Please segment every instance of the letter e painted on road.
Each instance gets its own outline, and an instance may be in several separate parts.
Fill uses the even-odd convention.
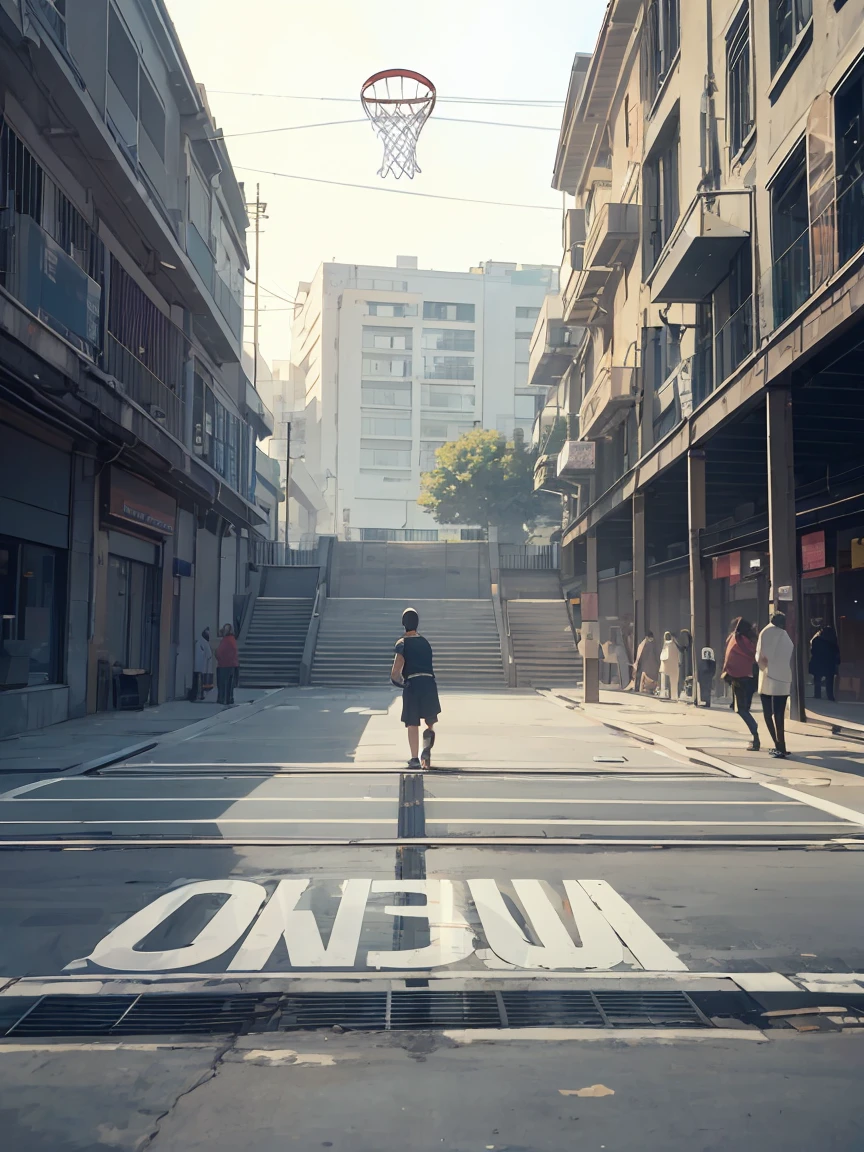
[[[417,893],[426,895],[427,903],[423,906],[412,905],[384,906],[385,914],[396,917],[420,917],[428,919],[430,926],[430,944],[424,948],[393,951],[369,951],[366,964],[372,968],[434,968],[462,961],[474,952],[473,932],[462,914],[456,907],[453,881],[429,879],[402,882],[377,881],[372,884],[373,893]]]

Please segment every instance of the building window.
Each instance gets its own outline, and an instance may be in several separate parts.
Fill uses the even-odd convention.
[[[406,437],[410,438],[412,433],[410,417],[404,418],[390,417],[361,413],[361,435],[366,436],[397,437]]]
[[[410,381],[388,384],[362,381],[361,386],[361,402],[363,406],[378,407],[393,407],[410,409],[412,405],[412,393]]]
[[[771,55],[772,63],[772,75],[790,54],[795,46],[800,35],[812,19],[812,0],[770,0]]]
[[[381,357],[364,356],[362,360],[362,372],[364,376],[377,376],[407,378],[412,375],[412,360],[401,357]]]
[[[779,325],[802,305],[810,295],[810,237],[806,153],[803,140],[784,165],[771,188],[772,251],[773,257],[774,323]]]
[[[437,466],[437,450],[443,446],[444,441],[421,441],[420,448],[420,472],[430,472],[435,470]]]
[[[373,278],[356,278],[356,288],[363,290],[368,290],[384,292],[408,292],[408,282],[399,280],[374,279]]]
[[[846,263],[864,244],[864,65],[862,65],[836,94],[834,102],[835,116],[837,195],[837,217],[840,263]]]
[[[59,682],[62,627],[62,610],[65,588],[65,556],[61,551],[6,537],[0,537],[0,606],[2,610],[0,637],[0,690]]]
[[[410,328],[386,328],[364,327],[362,333],[362,345],[363,349],[388,350],[397,350],[402,351],[412,349],[412,332]]]
[[[745,4],[737,17],[727,38],[727,72],[730,153],[735,156],[741,149],[751,132],[754,124],[751,85],[750,24],[749,4]]]
[[[418,308],[416,304],[396,304],[392,303],[368,301],[368,315],[386,318],[401,318],[417,316],[418,312]]]
[[[514,399],[514,417],[517,422],[533,424],[536,414],[536,408],[537,402],[535,396],[516,395]]]
[[[459,351],[468,351],[473,352],[475,348],[475,332],[471,329],[423,329],[423,349]]]
[[[523,319],[536,320],[540,314],[540,308],[538,307],[517,306],[515,311],[516,319]]]
[[[480,528],[464,528],[460,530],[460,540],[463,542],[469,542],[484,541],[486,537],[485,529]]]
[[[227,409],[217,398],[211,377],[206,368],[196,360],[194,375],[193,409],[194,447],[197,454],[235,490],[247,496],[251,478],[249,466],[251,447],[247,442],[252,435],[249,425]]]
[[[439,537],[437,529],[385,529],[375,528],[373,529],[360,529],[360,536],[362,542],[437,542]]]
[[[476,404],[476,395],[474,387],[464,387],[441,385],[425,385],[421,386],[421,405],[426,408],[473,412]]]
[[[360,449],[360,461],[361,467],[371,468],[406,469],[411,469],[412,444],[410,440],[404,441],[378,441],[371,439],[362,439]]]
[[[464,433],[474,430],[474,421],[459,420],[443,418],[424,417],[421,422],[421,436],[425,439],[447,442],[457,441]]]
[[[475,319],[475,306],[471,304],[425,301],[423,307],[423,319],[465,322],[473,323]]]
[[[647,273],[654,267],[677,222],[680,208],[679,193],[679,163],[680,129],[677,121],[667,143],[659,145],[645,165],[643,176],[645,225],[647,239],[646,250]]]
[[[428,380],[474,380],[474,358],[467,356],[449,356],[428,355],[424,357],[424,378]]]
[[[650,0],[646,15],[646,32],[643,42],[645,80],[649,98],[652,102],[663,84],[679,51],[680,43],[680,23],[679,0]]]

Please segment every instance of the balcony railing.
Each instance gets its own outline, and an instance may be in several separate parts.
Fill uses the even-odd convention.
[[[183,440],[185,428],[185,405],[181,396],[161,380],[128,349],[109,333],[106,337],[103,359],[105,371],[114,377],[123,393],[138,404],[155,420],[162,425],[177,439]]]
[[[713,337],[709,336],[698,343],[692,360],[693,406],[698,406],[715,388],[720,386],[751,353],[754,346],[754,302],[751,296],[729,317]]]
[[[66,19],[51,0],[28,0],[28,7],[35,12],[41,23],[49,28],[52,36],[59,47],[65,50],[67,46]]]
[[[800,307],[804,304],[811,294],[810,229],[809,226],[775,259],[772,272],[773,282],[774,323],[775,327],[780,325]]]
[[[191,221],[186,228],[186,249],[188,255],[238,342],[242,342],[243,330],[243,311],[233,294],[229,285],[217,270],[214,256],[209,246]]]

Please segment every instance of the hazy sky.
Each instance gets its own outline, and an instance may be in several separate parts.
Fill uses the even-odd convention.
[[[258,180],[269,209],[261,249],[261,283],[269,289],[292,298],[299,280],[310,280],[321,260],[392,265],[397,254],[417,255],[421,267],[462,270],[488,259],[534,263],[561,262],[559,213],[413,198],[278,178],[256,169],[455,196],[560,207],[561,197],[550,186],[561,108],[533,109],[445,102],[447,96],[564,101],[574,52],[593,49],[606,0],[426,0],[166,0],[196,79],[207,87],[214,117],[225,132],[232,160],[251,200]],[[391,67],[411,68],[430,77],[441,100],[421,137],[418,155],[423,172],[412,181],[380,181],[381,148],[358,103],[361,84],[372,72]],[[263,292],[268,309],[261,328],[262,352],[270,360],[289,356],[290,305]],[[355,119],[363,123],[254,135],[232,135],[286,126]],[[228,91],[355,99],[355,103],[279,99],[223,94]],[[549,126],[556,132],[449,122],[441,117]]]

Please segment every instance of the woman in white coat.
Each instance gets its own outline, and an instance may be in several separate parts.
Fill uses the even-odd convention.
[[[213,652],[210,643],[210,628],[204,628],[197,642],[194,655],[193,674],[193,685],[190,700],[199,702],[204,699],[205,685],[209,686],[213,678]]]
[[[679,643],[670,631],[665,631],[664,640],[660,655],[661,695],[666,695],[673,700],[677,700],[680,692],[681,650]]]
[[[756,652],[756,660],[759,670],[759,681],[758,688],[762,703],[765,722],[775,746],[769,753],[777,758],[788,758],[785,742],[785,715],[787,703],[791,691],[793,643],[785,629],[786,619],[784,613],[774,613],[770,622],[759,635]]]

